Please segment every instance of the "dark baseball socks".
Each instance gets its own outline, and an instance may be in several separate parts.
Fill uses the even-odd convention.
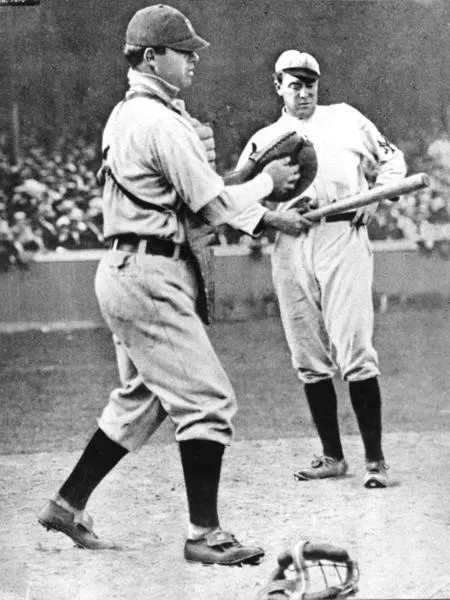
[[[360,381],[349,382],[349,392],[352,405],[359,427],[365,451],[366,461],[371,462],[383,461],[382,438],[381,395],[377,377],[373,377]],[[339,432],[336,394],[331,378],[314,384],[305,384],[304,388],[314,422],[316,426],[323,448],[324,455],[340,460],[344,457]]]
[[[218,492],[224,449],[223,445],[214,441],[197,439],[179,442],[180,453],[185,482],[190,520],[189,538],[196,538],[202,537],[206,533],[219,527],[219,521],[217,505],[218,501]]]
[[[334,385],[331,379],[327,379],[316,383],[305,384],[304,389],[314,423],[321,441],[324,455],[335,459],[339,461],[343,459],[343,451],[340,438],[337,409],[337,398]]]
[[[189,440],[179,444],[188,502],[190,520],[192,527],[193,537],[199,537],[206,532],[211,531],[219,527],[219,521],[217,508],[218,492],[224,448],[222,444],[207,440]],[[127,454],[127,450],[109,438],[102,430],[98,429],[95,433],[66,481],[62,486],[55,500],[62,502],[65,508],[83,511],[91,494],[102,480],[123,457]]]
[[[101,429],[98,429],[93,436],[84,451],[78,462],[70,475],[59,491],[59,496],[73,508],[82,511],[85,507],[90,496],[94,490],[102,480],[123,457],[127,454],[128,450],[109,438]]]
[[[365,380],[350,382],[349,387],[350,396],[352,404],[358,423],[365,450],[366,462],[373,462],[384,461],[382,446],[382,435],[381,396],[379,385],[377,377],[373,377]]]

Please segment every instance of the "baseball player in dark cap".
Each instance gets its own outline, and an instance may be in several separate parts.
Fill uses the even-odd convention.
[[[177,97],[179,90],[190,86],[199,57],[197,51],[209,45],[179,10],[160,4],[139,10],[128,24],[124,53],[129,65],[129,89],[124,100],[113,109],[104,131],[104,233],[110,247],[99,263],[96,279],[96,292],[102,312],[122,354],[121,369],[122,387],[114,390],[99,420],[99,426],[67,480],[37,516],[43,527],[64,533],[80,547],[96,550],[115,546],[97,537],[85,508],[91,493],[114,466],[128,453],[140,448],[168,415],[174,424],[184,474],[190,523],[183,554],[188,561],[229,565],[258,562],[265,553],[259,546],[244,546],[220,526],[217,503],[223,451],[233,438],[232,418],[236,410],[236,395],[211,345],[196,307],[199,288],[190,247],[186,242],[185,214],[187,209],[214,227],[225,222],[253,236],[269,225],[295,236],[303,230],[304,222],[295,210],[279,213],[267,210],[258,202],[275,190],[292,189],[298,178],[298,169],[283,159],[272,162],[258,176],[243,184],[230,186],[210,167],[212,147],[201,142],[195,123]]]
[[[378,381],[379,370],[377,354],[372,344],[373,324],[372,290],[373,268],[373,255],[366,226],[378,206],[373,204],[357,211],[338,214],[324,220],[296,238],[289,238],[281,232],[277,234],[272,256],[273,279],[279,302],[282,320],[294,367],[303,387],[322,446],[322,454],[308,467],[299,469],[295,474],[297,481],[343,476],[348,469],[340,439],[337,414],[337,402],[333,379],[338,369],[349,386],[350,397],[359,426],[365,451],[366,465],[363,484],[367,487],[386,487],[388,483],[387,468],[382,447],[381,397]],[[323,206],[369,189],[366,174],[369,168],[376,173],[375,185],[392,183],[405,177],[406,168],[402,152],[385,138],[372,122],[348,104],[318,105],[318,87],[321,71],[318,62],[311,54],[294,49],[282,53],[276,61],[274,79],[275,87],[284,104],[281,116],[277,121],[255,133],[249,141],[237,164],[244,164],[253,147],[261,147],[283,132],[293,130],[306,137],[313,143],[317,154],[318,171],[315,179],[299,201],[305,207]],[[280,212],[292,208],[292,202],[278,205]]]

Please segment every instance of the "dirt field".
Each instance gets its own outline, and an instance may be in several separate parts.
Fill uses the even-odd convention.
[[[93,553],[76,549],[64,535],[45,532],[37,523],[35,514],[66,476],[96,427],[95,419],[117,379],[111,340],[106,330],[32,332],[0,335],[2,398],[0,453],[1,496],[0,501],[0,600],[252,600],[274,567],[277,552],[301,538],[332,542],[346,547],[361,566],[360,598],[450,598],[450,518],[448,507],[450,472],[448,347],[450,307],[434,310],[394,310],[377,315],[375,336],[383,373],[385,447],[393,484],[388,490],[365,490],[362,486],[363,463],[362,448],[345,386],[339,384],[341,425],[350,474],[339,481],[296,483],[291,472],[320,451],[300,389],[291,368],[279,319],[216,324],[210,335],[236,389],[241,407],[236,421],[237,439],[225,456],[220,509],[224,526],[246,541],[262,544],[268,553],[259,567],[232,568],[191,566],[182,561],[182,548],[186,526],[186,507],[181,469],[170,423],[166,422],[140,454],[127,456],[94,494],[89,505],[99,534],[118,542],[123,550]]]

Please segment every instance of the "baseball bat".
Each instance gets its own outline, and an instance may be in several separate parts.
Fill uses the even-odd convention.
[[[319,208],[311,210],[302,215],[312,221],[317,221],[329,215],[333,215],[339,213],[358,209],[367,205],[387,199],[392,198],[428,187],[430,184],[430,179],[426,173],[418,173],[405,178],[395,183],[379,186],[347,198]]]

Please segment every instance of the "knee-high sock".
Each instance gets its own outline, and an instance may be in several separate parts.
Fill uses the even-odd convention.
[[[207,440],[187,440],[179,444],[186,489],[190,520],[192,524],[203,527],[209,527],[213,528],[219,526],[218,509],[218,492],[224,448],[222,444]]]
[[[340,437],[337,410],[337,398],[333,382],[330,378],[316,383],[308,383],[304,385],[305,392],[313,419],[319,435],[323,448],[324,455],[340,460],[343,458],[343,451]]]
[[[384,460],[382,448],[382,427],[381,404],[381,395],[377,377],[373,377],[365,380],[352,382],[349,383],[349,389],[352,405],[357,419],[365,450],[366,459],[368,462]]]
[[[91,494],[101,481],[128,451],[120,445],[111,439],[99,428],[90,440],[78,462],[70,475],[59,491],[59,495],[71,505],[75,508],[80,510],[84,509]]]

